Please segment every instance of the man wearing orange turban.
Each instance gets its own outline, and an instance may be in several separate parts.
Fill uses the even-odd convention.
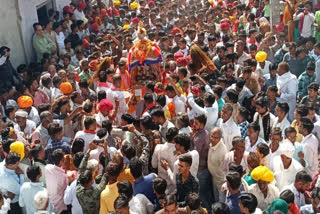
[[[33,99],[29,96],[20,96],[17,101],[19,107],[22,109],[30,108],[33,104]]]
[[[61,83],[60,86],[60,91],[65,95],[70,95],[72,92],[72,87],[71,83],[67,82],[63,82],[65,83]]]
[[[24,109],[28,114],[28,119],[34,121],[36,124],[37,126],[40,122],[40,118],[38,112],[36,108],[31,105],[33,105],[33,101],[32,97],[28,96],[20,96],[17,100],[17,101],[19,108]]]

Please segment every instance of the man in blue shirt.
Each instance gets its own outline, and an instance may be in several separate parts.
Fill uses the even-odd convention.
[[[226,176],[228,191],[226,197],[226,203],[229,207],[230,209],[230,213],[235,214],[241,214],[240,208],[239,205],[239,197],[241,193],[240,194],[241,177],[239,173],[237,172],[231,171],[229,172],[228,172]]]
[[[63,129],[59,124],[55,123],[50,123],[48,127],[48,132],[50,136],[50,139],[48,140],[48,144],[45,149],[45,159],[48,160],[49,163],[53,163],[52,158],[52,154],[55,150],[60,149],[62,149],[64,153],[69,154],[70,154],[71,148],[70,150],[70,145],[64,141],[63,140]]]
[[[20,214],[22,214],[22,211],[20,207],[18,202],[20,193],[20,188],[22,185],[24,181],[24,176],[23,172],[18,166],[20,162],[20,156],[16,153],[11,152],[7,156],[5,160],[5,164],[4,167],[0,168],[0,189],[7,197],[11,199],[10,210],[11,213]]]
[[[156,196],[153,190],[152,180],[158,176],[154,173],[151,173],[145,176],[143,176],[142,172],[143,164],[141,160],[137,157],[135,157],[131,159],[129,164],[131,173],[135,179],[134,183],[133,188],[134,195],[140,194],[144,194],[153,204],[156,200]]]
[[[26,173],[31,182],[25,182],[22,186],[20,190],[19,205],[26,208],[27,214],[32,214],[36,212],[37,212],[37,208],[35,206],[34,200],[34,196],[40,191],[46,191],[44,187],[43,186],[42,182],[39,182],[40,178],[42,174],[41,170],[39,166],[29,166]]]

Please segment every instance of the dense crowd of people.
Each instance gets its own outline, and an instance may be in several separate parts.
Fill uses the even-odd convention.
[[[319,145],[320,141],[320,3],[301,0],[284,0],[279,2],[280,14],[275,14],[274,7],[269,0],[155,0],[135,0],[73,0],[61,11],[49,10],[47,19],[34,24],[33,45],[36,61],[29,64],[22,64],[15,68],[10,61],[11,50],[5,46],[0,47],[0,128],[0,213],[18,214],[22,213],[91,214],[117,213],[122,214],[250,214],[300,214],[320,213]],[[270,24],[276,15],[280,17],[280,23]]]

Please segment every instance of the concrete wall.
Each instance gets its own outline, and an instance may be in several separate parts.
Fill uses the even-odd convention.
[[[37,9],[45,4],[49,4],[48,10],[53,2],[53,6],[62,13],[62,8],[70,3],[70,0],[1,0],[0,15],[0,46],[7,46],[11,48],[11,61],[15,67],[22,63],[29,63],[35,60],[35,56],[32,45],[32,38],[34,33],[32,25],[36,22],[38,22]]]
[[[12,49],[11,50],[11,61],[15,67],[22,63],[26,63],[26,58],[22,41],[20,30],[19,18],[17,15],[17,1],[15,0],[4,0],[6,1],[1,1],[0,14],[0,46],[7,46]]]

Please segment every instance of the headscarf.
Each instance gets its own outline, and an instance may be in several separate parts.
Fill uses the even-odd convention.
[[[273,182],[274,178],[274,176],[271,170],[270,171],[267,167],[263,166],[260,166],[256,167],[253,171],[252,169],[251,176],[254,180],[258,181],[262,180],[261,181],[269,182],[269,183]]]
[[[176,52],[174,55],[174,59],[176,62],[178,58],[184,57],[184,54],[180,52]]]
[[[281,199],[275,199],[272,203],[266,210],[267,213],[271,214],[275,211],[281,211],[282,213],[287,214],[288,212],[288,206],[286,202],[287,201],[285,201]]]
[[[220,27],[221,30],[228,30],[230,28],[230,24],[226,21],[222,21],[224,22],[221,22]]]
[[[73,11],[71,7],[69,6],[65,6],[63,9],[63,11],[65,11],[69,13],[69,14],[73,14]]]
[[[170,33],[172,34],[176,34],[181,32],[181,30],[177,27],[173,27],[173,28]]]
[[[133,24],[138,23],[139,23],[139,18],[135,17],[131,19],[131,21]]]
[[[151,0],[151,1],[148,2],[148,6],[151,7],[151,6],[155,6],[155,2]]]
[[[21,109],[20,109],[15,112],[15,116],[26,118],[28,117],[28,113],[25,111]]]
[[[136,2],[133,2],[130,4],[130,8],[133,10],[138,8],[139,6],[140,5]]]
[[[80,0],[77,5],[80,9],[84,10],[86,8],[86,4],[81,0]]]
[[[284,30],[284,25],[282,24],[276,24],[275,26],[278,32],[283,32]]]
[[[187,58],[181,57],[177,59],[176,62],[178,66],[187,66],[188,64],[188,60],[186,59]]]
[[[99,31],[99,25],[96,23],[94,23],[90,25],[90,30],[93,31]]]
[[[295,152],[295,148],[293,144],[287,139],[282,143],[280,145],[279,150],[281,155],[284,155],[289,158],[293,158],[294,152]]]
[[[111,100],[106,99],[102,99],[99,104],[98,107],[99,111],[111,111],[113,108],[113,104],[109,101]]]
[[[123,26],[123,30],[127,31],[128,29],[129,31],[130,25],[127,24]]]
[[[31,97],[29,96],[20,96],[17,100],[18,106],[23,109],[26,108],[28,108],[32,106],[33,105],[33,101]]]
[[[89,49],[89,43],[87,39],[83,39],[82,41],[82,45],[84,49]]]
[[[20,154],[20,161],[24,158],[25,154],[24,148],[24,144],[21,142],[17,141],[13,143],[10,146],[10,152],[14,152],[18,154],[19,156]]]
[[[264,62],[265,62],[265,61],[267,58],[267,53],[263,51],[260,51],[256,54],[255,59],[258,61],[256,62],[261,62],[259,63]]]
[[[63,82],[65,83],[61,83],[60,86],[60,90],[64,95],[68,95],[72,93],[72,87],[71,83],[67,82]]]
[[[84,25],[86,25],[88,23],[88,19],[85,17],[81,18],[81,20],[82,20]]]
[[[193,86],[191,90],[193,94],[195,94],[197,97],[199,94],[199,87],[197,86]]]
[[[108,15],[107,14],[107,10],[105,9],[101,9],[100,18],[102,20],[104,16]]]
[[[113,6],[120,6],[121,4],[122,3],[118,0],[117,0],[113,2]]]
[[[165,92],[164,87],[162,83],[159,82],[155,84],[154,90],[157,95],[161,94],[165,94]]]

